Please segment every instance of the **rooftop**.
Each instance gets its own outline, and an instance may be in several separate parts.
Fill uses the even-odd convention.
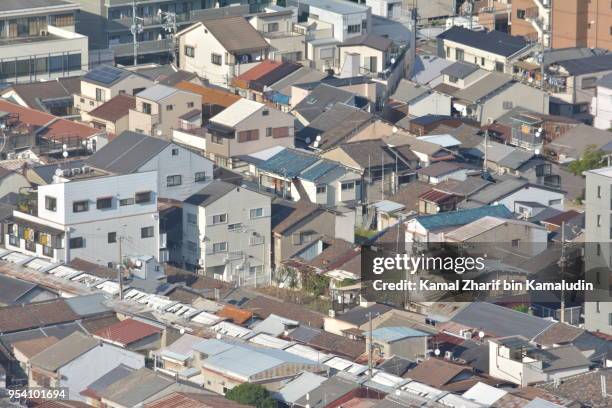
[[[563,68],[571,75],[580,75],[605,71],[612,71],[612,53],[602,55],[598,55],[585,58],[581,58],[557,62]]]
[[[102,329],[94,333],[94,336],[111,342],[119,344],[123,347],[125,347],[139,340],[143,339],[152,335],[161,333],[163,330],[158,327],[136,320],[129,318],[108,327]]]
[[[88,335],[78,332],[74,333],[52,345],[34,356],[30,359],[30,363],[35,367],[41,368],[48,371],[54,372],[65,365],[97,346],[99,341]]]
[[[135,99],[133,96],[125,94],[120,94],[99,106],[95,109],[89,112],[89,116],[113,122],[115,122],[121,118],[129,114],[129,109],[135,109],[136,105]]]
[[[341,14],[346,14],[363,13],[368,11],[368,7],[351,2],[342,0],[292,0],[288,2],[288,5],[294,5],[297,3],[305,4],[309,6],[329,11],[330,12]]]
[[[389,343],[398,341],[403,340],[408,338],[421,337],[427,337],[429,334],[411,328],[405,327],[381,327],[383,328],[378,328],[372,331],[372,338],[378,340],[383,341]],[[368,335],[368,333],[363,335]]]
[[[477,208],[454,211],[444,212],[432,215],[419,216],[414,219],[428,230],[434,230],[440,228],[454,226],[464,225],[486,216],[492,216],[506,218],[512,218],[512,213],[503,205],[496,205],[492,206],[484,206]]]
[[[211,118],[210,121],[216,123],[232,128],[245,119],[252,115],[265,106],[264,104],[243,98],[241,98],[221,112]]]
[[[243,51],[266,49],[269,48],[269,45],[261,34],[243,17],[229,17],[225,18],[209,19],[201,22],[222,45],[228,52],[237,53]]]
[[[240,188],[233,184],[218,180],[215,180],[210,182],[198,192],[187,198],[184,202],[190,204],[196,205],[204,207],[216,201],[224,196],[234,189]]]
[[[471,74],[475,72],[479,69],[478,65],[465,62],[461,61],[458,61],[446,68],[441,71],[441,74],[446,75],[460,79],[463,79],[467,77]]]
[[[330,108],[337,102],[342,102],[351,105],[356,94],[322,83],[312,90],[312,92],[297,104],[293,109],[293,111],[299,113],[307,122],[311,122]]]
[[[155,84],[138,93],[136,97],[146,99],[152,101],[159,102],[176,93],[181,91],[176,88],[160,84]]]
[[[463,27],[458,26],[454,26],[437,36],[438,39],[443,39],[455,42],[478,49],[489,52],[493,54],[508,57],[528,46],[528,42],[523,37],[510,35],[502,32],[493,30],[488,32],[480,31],[473,31]]]
[[[339,47],[352,46],[363,46],[371,48],[377,50],[382,51],[386,51],[392,46],[393,42],[388,38],[373,34],[369,33],[349,38],[342,43],[338,45]]]
[[[58,9],[63,9],[69,6],[75,8],[79,7],[74,3],[69,1],[61,0],[3,0],[0,4],[0,14],[4,13],[13,12],[24,10],[28,10],[40,8],[50,9],[51,10],[55,8]]]

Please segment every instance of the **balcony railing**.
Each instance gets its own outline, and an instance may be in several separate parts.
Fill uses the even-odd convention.
[[[132,17],[126,17],[118,19],[111,20],[109,26],[109,31],[124,30],[122,29],[129,30],[133,23]],[[149,27],[160,26],[164,23],[164,16],[155,15],[153,16],[137,17],[138,22],[145,28]],[[178,25],[186,23],[191,22],[192,16],[191,12],[185,12],[181,13],[176,13],[176,24]]]
[[[166,39],[147,41],[139,41],[137,51],[139,55],[148,54],[152,54],[164,52],[171,52],[174,47],[173,41],[167,37]],[[110,44],[109,47],[114,53],[115,57],[121,57],[132,56],[134,52],[134,46],[132,42],[128,43]]]

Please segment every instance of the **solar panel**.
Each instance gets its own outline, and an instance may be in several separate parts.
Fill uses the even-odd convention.
[[[87,79],[101,83],[106,84],[110,84],[120,78],[123,73],[123,71],[114,67],[108,66],[101,66],[92,70],[85,75],[85,79]]]

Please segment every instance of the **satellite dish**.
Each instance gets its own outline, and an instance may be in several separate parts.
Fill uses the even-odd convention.
[[[62,154],[63,157],[66,158],[68,157],[68,152],[66,151],[65,150]]]
[[[316,141],[319,142],[320,142],[322,138],[321,135],[317,135],[316,137]]]
[[[480,339],[483,339],[485,335],[485,333],[483,331],[479,331],[478,336]]]
[[[392,131],[393,133],[397,133],[398,132],[398,128],[395,126],[393,126]]]
[[[162,136],[163,135],[163,131],[160,129],[159,128],[156,132],[158,136]]]
[[[390,64],[395,64],[395,60],[396,62],[395,58],[391,58],[390,62],[392,63]]]
[[[434,352],[435,355],[438,356],[442,353],[441,352],[440,349],[435,349]]]
[[[539,149],[535,149],[535,151],[534,151],[536,156],[538,156],[540,154],[540,150]]]
[[[63,174],[63,170],[59,168],[58,167],[55,171],[55,175],[58,176],[62,176]]]
[[[401,394],[401,390],[397,389],[396,391],[395,389],[395,394],[396,396],[400,396]]]
[[[308,136],[305,140],[306,144],[310,144],[311,142],[310,136],[309,138]]]
[[[313,147],[316,148],[318,147],[319,143],[319,142],[315,140],[314,144],[313,142]]]

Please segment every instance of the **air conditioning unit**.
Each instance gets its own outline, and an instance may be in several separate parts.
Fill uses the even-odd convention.
[[[48,36],[49,34],[50,33],[46,30],[41,30],[40,32],[40,36]]]
[[[199,259],[198,261],[198,265],[202,267],[206,266],[205,265],[205,260],[203,259]]]
[[[329,309],[328,313],[329,317],[334,318],[335,318],[335,310],[331,309]]]
[[[81,168],[75,168],[71,169],[71,173],[74,177],[74,175],[78,175],[81,174]]]
[[[66,177],[70,177],[72,174],[72,170],[70,169],[66,169],[62,170],[62,176]]]
[[[460,336],[466,339],[470,339],[472,338],[472,334],[471,330],[460,330]]]
[[[452,360],[453,356],[453,355],[452,351],[446,351],[444,355],[444,358],[448,360]]]
[[[93,169],[89,166],[83,166],[81,167],[81,171],[84,175],[85,174],[89,172],[93,171]]]

